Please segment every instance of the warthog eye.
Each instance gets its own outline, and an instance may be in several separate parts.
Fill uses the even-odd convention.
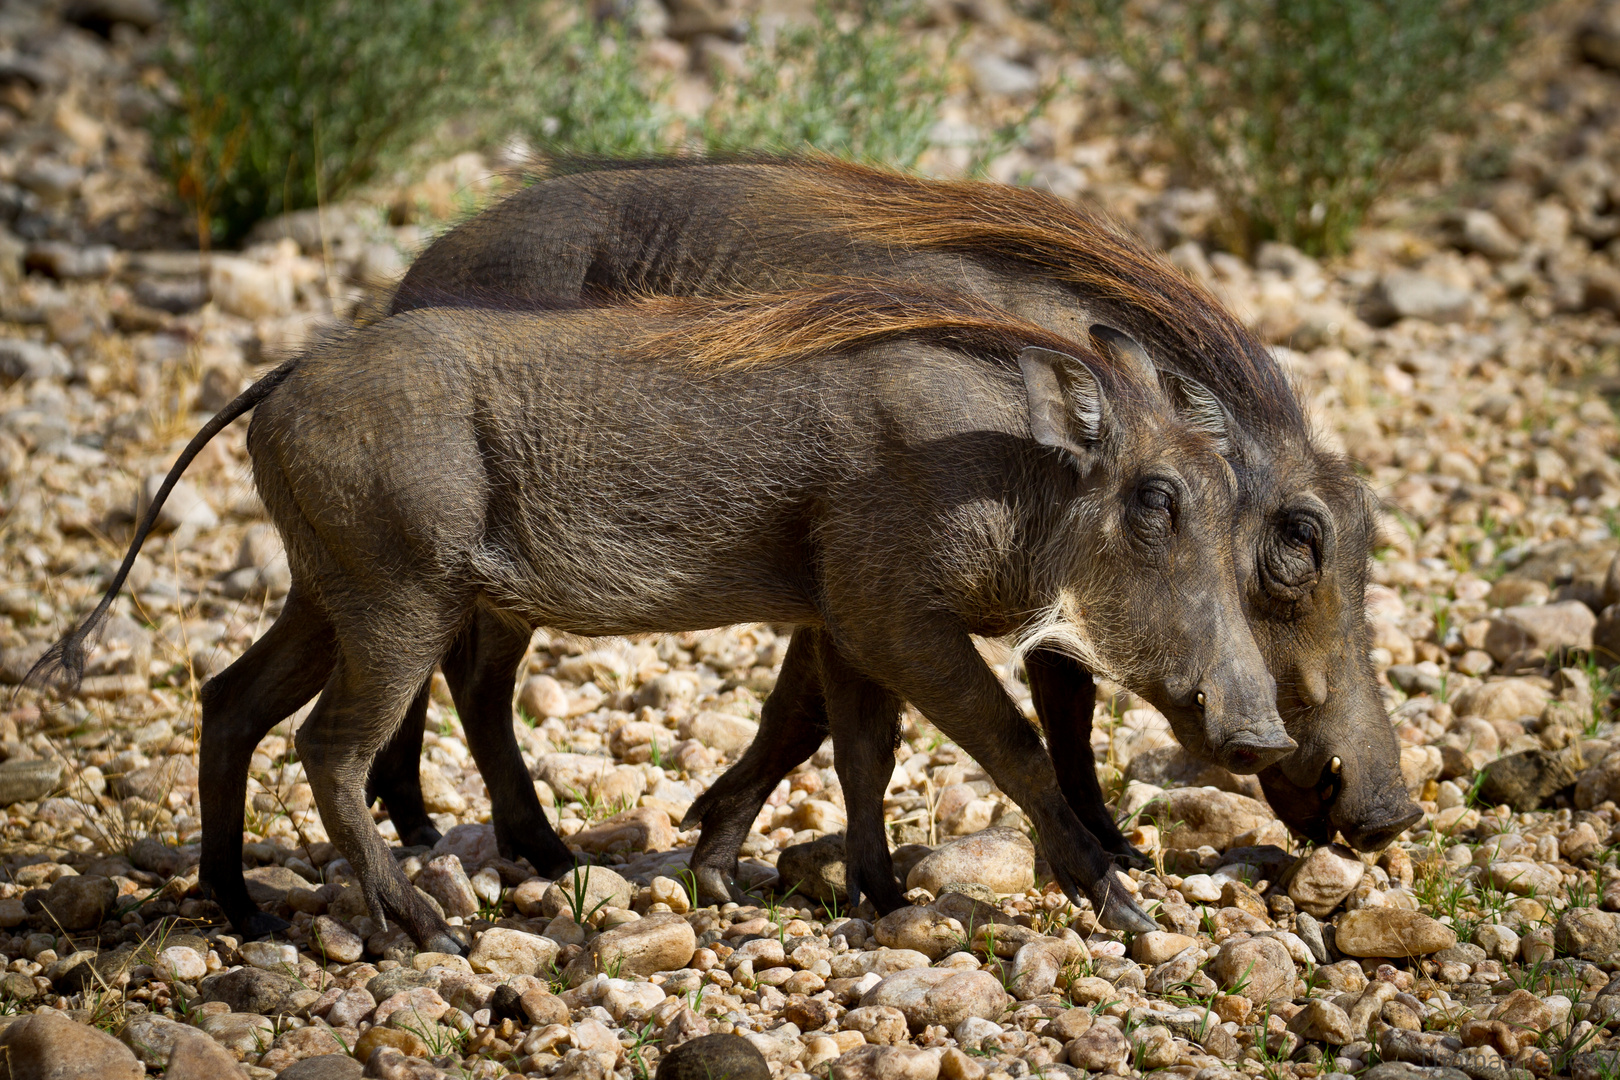
[[[1319,532],[1316,522],[1308,518],[1298,517],[1289,521],[1284,528],[1284,535],[1288,541],[1314,557],[1319,546]]]
[[[1146,508],[1169,513],[1174,503],[1173,493],[1157,484],[1144,486],[1139,495],[1142,505]]]
[[[1320,573],[1324,547],[1324,525],[1315,514],[1296,511],[1276,523],[1272,538],[1264,547],[1261,566],[1263,580],[1271,591],[1283,599],[1298,600],[1315,585]]]

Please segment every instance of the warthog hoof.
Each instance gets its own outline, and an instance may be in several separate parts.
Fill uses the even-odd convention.
[[[1157,923],[1137,905],[1126,890],[1114,880],[1111,872],[1088,891],[1099,922],[1106,929],[1116,931],[1147,932],[1160,929]]]

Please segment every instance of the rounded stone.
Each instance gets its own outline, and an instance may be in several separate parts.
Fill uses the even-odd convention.
[[[1355,957],[1390,957],[1399,958],[1427,955],[1455,945],[1457,941],[1456,931],[1423,913],[1401,908],[1379,907],[1360,909],[1342,914],[1338,920],[1336,931],[1336,946],[1344,954]]]
[[[1139,963],[1155,966],[1166,962],[1183,951],[1197,944],[1197,940],[1182,934],[1160,931],[1150,931],[1136,935],[1131,946],[1131,957]]]
[[[595,974],[607,973],[616,977],[645,977],[658,972],[679,970],[689,963],[697,947],[696,934],[684,918],[673,914],[651,914],[644,918],[629,922],[598,935],[569,967],[567,973],[569,985],[574,986]]]
[[[963,947],[967,935],[961,923],[926,907],[906,907],[898,909],[879,919],[873,925],[873,931],[879,944],[890,948],[913,949],[929,957],[930,961],[935,961]]]
[[[1208,787],[1169,790],[1165,794],[1163,807],[1146,814],[1162,823],[1161,845],[1166,848],[1194,849],[1207,845],[1221,852],[1233,846],[1237,838],[1274,820],[1266,806],[1249,797]]]
[[[1226,941],[1210,966],[1210,973],[1224,991],[1260,1003],[1279,998],[1291,998],[1297,973],[1293,960],[1282,942],[1270,937],[1256,937],[1241,941]]]
[[[52,921],[63,930],[71,932],[93,929],[103,922],[117,900],[118,886],[108,878],[90,875],[61,877],[53,882],[42,902]]]
[[[147,1071],[130,1049],[111,1036],[87,1025],[77,1023],[58,1013],[38,1013],[13,1022],[0,1033],[0,1050],[11,1077],[48,1080],[143,1080]]]
[[[584,921],[593,913],[607,907],[628,908],[633,899],[635,891],[633,886],[613,870],[598,866],[580,866],[564,874],[545,889],[540,901],[540,914],[550,917],[566,912],[572,914],[577,898],[575,894],[576,878],[583,879],[581,909],[578,913],[578,921]],[[526,882],[518,887],[520,891],[531,883]]]
[[[498,927],[483,931],[467,958],[474,972],[504,975],[535,975],[547,969],[555,960],[560,949],[559,944],[552,939],[512,929]]]
[[[1301,909],[1318,918],[1327,916],[1355,890],[1366,873],[1366,866],[1354,851],[1341,845],[1330,845],[1316,848],[1301,861],[1288,887],[1288,896]]]
[[[1119,1028],[1107,1023],[1096,1023],[1065,1046],[1065,1053],[1072,1067],[1088,1072],[1121,1073],[1131,1054],[1131,1045]]]
[[[770,1080],[771,1072],[766,1059],[749,1040],[733,1034],[713,1034],[691,1039],[662,1057],[654,1080],[713,1080],[726,1076],[731,1080]]]
[[[311,927],[311,950],[331,961],[346,964],[358,962],[364,954],[364,943],[358,934],[330,915],[321,915],[316,917]]]
[[[1034,883],[1034,845],[1023,833],[1007,827],[995,827],[948,841],[920,860],[907,876],[907,889],[923,888],[937,895],[944,885],[959,882],[979,884],[1000,895],[1026,892]]]
[[[932,1023],[952,1028],[971,1015],[991,1020],[999,1016],[1010,1000],[1000,982],[987,972],[976,970],[962,971],[934,968],[918,968],[891,974],[864,994],[860,1000],[861,1006],[886,1005],[898,1009],[906,1018],[911,1030],[918,1031]]]
[[[1589,908],[1580,908],[1566,911],[1555,926],[1554,941],[1559,954],[1596,963],[1608,963],[1620,958],[1620,914]]]

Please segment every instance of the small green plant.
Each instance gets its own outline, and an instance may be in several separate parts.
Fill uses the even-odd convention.
[[[159,155],[194,210],[204,239],[236,241],[259,218],[339,198],[372,176],[443,117],[470,103],[490,84],[498,57],[489,42],[511,43],[513,36],[507,3],[465,4],[455,0],[286,0],[269,4],[251,0],[182,0],[170,16],[175,41],[165,64],[176,84],[184,88],[185,108],[154,119]]]
[[[569,906],[571,917],[577,925],[585,926],[588,920],[607,904],[609,898],[605,897],[593,905],[586,907],[589,896],[589,865],[576,861],[574,867],[569,888],[565,895],[565,899]]]
[[[511,117],[519,134],[544,156],[554,158],[642,157],[671,149],[665,133],[674,118],[657,98],[663,86],[648,80],[638,43],[622,24],[593,20],[586,5],[578,5],[562,33],[532,35],[530,40],[547,42],[528,54],[515,50],[506,52],[501,78],[502,112]]]
[[[702,136],[708,150],[726,153],[764,149],[793,150],[814,149],[846,158],[906,168],[913,166],[929,144],[929,136],[950,85],[941,62],[910,43],[897,26],[910,14],[909,5],[891,0],[862,0],[853,18],[844,18],[828,0],[819,0],[815,25],[785,27],[769,43],[756,33],[749,39],[755,58],[736,76],[722,78],[717,100],[703,123]]]
[[[625,1048],[625,1054],[632,1062],[632,1071],[637,1080],[649,1080],[650,1072],[643,1052],[646,1047],[651,1046],[656,1048],[661,1046],[664,1034],[655,1031],[656,1025],[649,1020],[635,1035],[633,1042]]]
[[[1273,238],[1315,253],[1342,252],[1371,204],[1401,167],[1437,130],[1462,125],[1472,90],[1501,71],[1539,0],[1229,0],[1149,6],[1119,0],[1070,0],[1064,6],[1075,26],[1090,33],[1102,53],[1121,60],[1127,100],[1161,128],[1187,172],[1216,189],[1225,205],[1231,235],[1221,239],[1240,250]]]

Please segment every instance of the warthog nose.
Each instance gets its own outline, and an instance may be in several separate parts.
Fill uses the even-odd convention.
[[[1357,829],[1344,830],[1346,839],[1353,848],[1359,851],[1377,851],[1386,847],[1398,836],[1422,817],[1422,809],[1412,804],[1408,810],[1396,818]]]
[[[1237,733],[1220,748],[1227,759],[1227,769],[1244,774],[1257,772],[1297,749],[1298,745],[1280,725],[1276,724]]]

